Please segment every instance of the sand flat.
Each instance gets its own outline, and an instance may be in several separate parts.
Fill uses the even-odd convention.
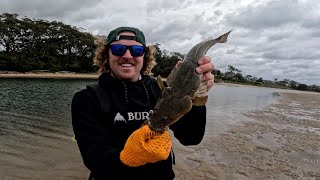
[[[200,145],[196,146],[184,147],[174,140],[174,148],[176,156],[176,164],[174,168],[177,176],[176,179],[214,179],[231,180],[235,179],[239,180],[274,179],[278,180],[283,179],[287,180],[294,179],[309,179],[320,180],[320,93],[294,93],[280,92],[281,99],[279,103],[271,105],[261,110],[246,113],[245,116],[249,117],[252,121],[237,124],[228,131],[215,137],[210,137],[206,136]]]

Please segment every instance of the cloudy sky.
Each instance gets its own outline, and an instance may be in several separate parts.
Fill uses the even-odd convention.
[[[229,64],[243,71],[243,73],[270,80],[279,79],[277,80],[288,79],[309,85],[316,84],[320,86],[320,0],[314,0],[185,0],[77,0],[0,0],[0,13],[16,13],[22,17],[61,21],[65,23],[84,28],[92,34],[106,35],[111,30],[119,26],[136,26],[146,34],[147,44],[161,43],[161,48],[173,52],[179,52],[184,54],[195,44],[208,37],[216,37],[228,31],[233,30],[229,37],[228,43],[215,45],[208,53],[212,58],[216,68],[225,71]]]

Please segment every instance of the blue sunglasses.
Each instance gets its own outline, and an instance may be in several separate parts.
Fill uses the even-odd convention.
[[[128,48],[130,52],[133,57],[138,57],[142,56],[145,52],[145,47],[143,46],[138,45],[128,46],[120,44],[112,44],[111,46],[110,44],[111,51],[113,55],[118,56],[123,56],[126,52]]]

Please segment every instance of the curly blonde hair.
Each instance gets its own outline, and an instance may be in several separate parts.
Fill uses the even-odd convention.
[[[108,52],[109,46],[105,44],[105,39],[102,37],[96,36],[94,42],[97,47],[95,52],[95,56],[93,60],[95,66],[96,65],[99,69],[99,73],[110,73],[110,68],[108,60]],[[140,71],[145,75],[149,75],[153,74],[151,72],[153,68],[157,63],[156,62],[155,53],[156,55],[157,49],[152,45],[146,47],[145,52],[142,70]]]

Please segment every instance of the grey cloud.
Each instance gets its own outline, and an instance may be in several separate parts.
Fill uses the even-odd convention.
[[[217,16],[223,15],[222,14],[222,12],[218,10],[213,12],[215,13],[214,14]]]
[[[154,42],[171,44],[174,42],[190,41],[193,37],[199,36],[200,37],[199,42],[210,36],[206,34],[209,34],[209,32],[211,37],[212,35],[212,30],[211,32],[207,30],[206,31],[205,24],[206,24],[204,18],[203,20],[203,15],[199,14],[200,15],[195,15],[192,17],[186,18],[168,19],[168,21],[158,26],[157,28],[153,29],[151,33],[146,32],[150,38],[150,42]],[[189,48],[193,45],[198,42],[190,42]]]
[[[313,31],[310,32],[309,35],[314,38],[320,38],[320,28],[318,29],[317,29]],[[320,41],[320,39],[317,40]]]
[[[275,78],[281,79],[285,78],[300,81],[307,84],[319,82],[320,56],[320,27],[317,0],[275,0],[255,1],[249,4],[245,1],[231,0],[227,1],[211,0],[150,0],[146,1],[140,0],[133,1],[99,0],[71,0],[67,1],[61,0],[50,1],[36,0],[1,0],[0,5],[0,12],[16,13],[31,18],[62,21],[67,24],[85,28],[89,32],[94,34],[105,35],[112,29],[118,26],[128,25],[140,28],[146,35],[148,44],[161,43],[161,48],[176,52],[185,53],[195,44],[209,37],[214,37],[233,29],[229,37],[228,43],[214,46],[208,53],[212,58],[217,69],[225,70],[228,65],[232,65],[245,73],[271,80]]]
[[[229,49],[225,52],[228,54],[233,54],[237,52],[237,48],[231,48],[233,49]]]
[[[302,26],[306,28],[320,28],[320,19],[319,21],[320,16],[317,17],[312,19],[308,18],[305,18],[303,22],[302,21]]]
[[[304,61],[308,60],[312,60],[317,59],[319,58],[319,54],[311,54],[314,52],[302,51],[301,50],[297,52],[297,51],[289,53],[288,52],[284,50],[285,51],[277,50],[273,50],[275,51],[263,53],[262,57],[264,58],[271,59],[288,60],[296,60],[303,59]]]
[[[147,1],[146,6],[147,11],[149,14],[153,14],[160,13],[158,12],[164,13],[171,10],[175,10],[179,9],[184,8],[189,5],[189,3],[182,0],[179,1],[175,0],[162,0],[157,1]]]
[[[286,1],[271,1],[268,3],[257,7],[249,6],[238,14],[237,15],[233,14],[229,14],[227,17],[227,21],[231,24],[242,27],[246,28],[257,29],[276,27],[289,23],[295,22],[301,20],[302,15],[304,12],[302,8],[301,9],[297,1],[298,0],[290,0]]]
[[[268,41],[280,41],[289,37],[289,34],[287,34],[281,33],[280,35],[280,33],[278,34],[271,35],[267,37],[268,39]]]
[[[183,40],[187,38],[188,38],[187,28],[191,27],[193,27],[189,25],[193,22],[189,22],[181,20],[172,20],[154,30],[154,31],[151,36],[156,37],[153,41],[157,41],[170,40],[174,39],[177,40]],[[153,36],[156,35],[157,33],[157,36]]]
[[[69,1],[61,0],[48,1],[38,0],[17,0],[13,1],[9,0],[5,0],[1,2],[0,3],[0,10],[3,12],[14,13],[18,13],[19,15],[26,16],[30,16],[36,18],[54,19],[58,18],[60,19],[66,17],[68,17],[71,13],[75,11],[79,11],[82,7],[94,6],[97,3],[101,1],[99,0],[94,0],[90,1],[84,0],[67,0]],[[10,4],[10,6],[9,6],[5,4]]]

